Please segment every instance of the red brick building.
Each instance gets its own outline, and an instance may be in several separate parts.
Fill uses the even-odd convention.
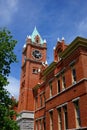
[[[45,39],[44,42],[39,34],[36,29],[35,29],[31,36],[27,38],[26,46],[24,46],[23,53],[22,67],[21,82],[20,88],[19,105],[18,109],[22,116],[17,119],[21,130],[53,130],[64,130],[69,129],[67,130],[87,129],[87,39],[79,37],[76,38],[71,44],[67,45],[66,45],[63,37],[62,40],[57,42],[56,46],[54,49],[54,61],[48,66],[47,67],[46,60],[46,43]],[[32,123],[32,127],[30,129],[30,127]],[[33,121],[34,119],[34,123],[33,125]],[[34,124],[34,129],[33,127]]]
[[[34,100],[32,88],[38,83],[39,79],[39,72],[43,62],[44,65],[46,62],[46,40],[43,40],[40,35],[36,28],[36,26],[31,36],[27,36],[26,41],[26,43],[24,45],[22,55],[22,63],[21,72],[20,89],[19,101],[18,108],[18,112],[20,115],[17,119],[19,125],[21,130],[33,130],[34,128]]]
[[[68,46],[64,43],[64,39],[61,41],[59,41],[54,49],[54,60],[45,70],[41,72],[41,75],[39,83],[33,88],[35,101],[35,120],[34,118],[35,124],[35,130],[64,130],[69,129],[73,130],[78,129],[87,129],[87,39],[81,38],[82,37],[78,37]]]

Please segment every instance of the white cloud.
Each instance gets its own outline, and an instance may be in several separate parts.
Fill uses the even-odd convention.
[[[18,99],[19,93],[19,91],[20,81],[14,77],[11,76],[8,78],[9,84],[6,88],[11,94],[13,96],[17,99]]]
[[[18,6],[18,0],[1,0],[0,3],[0,24],[1,26],[9,24],[12,20],[12,18],[15,12],[17,12]]]

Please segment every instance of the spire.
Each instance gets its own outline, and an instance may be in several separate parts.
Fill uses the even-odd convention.
[[[36,25],[31,36],[32,43],[33,42],[35,42],[35,37],[38,36],[39,36],[40,40],[40,44],[43,44],[44,42],[39,33],[37,30]]]
[[[31,36],[33,36],[40,35],[38,31],[37,30],[36,25]]]

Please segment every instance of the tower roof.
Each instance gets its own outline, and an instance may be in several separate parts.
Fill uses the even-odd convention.
[[[32,43],[33,42],[35,42],[35,37],[38,36],[39,36],[40,40],[40,44],[43,44],[44,42],[42,38],[37,30],[37,28],[35,27],[31,36]]]

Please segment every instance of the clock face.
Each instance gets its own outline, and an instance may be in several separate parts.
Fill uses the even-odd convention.
[[[38,50],[34,50],[32,53],[33,57],[38,60],[41,59],[42,55],[40,51]]]

